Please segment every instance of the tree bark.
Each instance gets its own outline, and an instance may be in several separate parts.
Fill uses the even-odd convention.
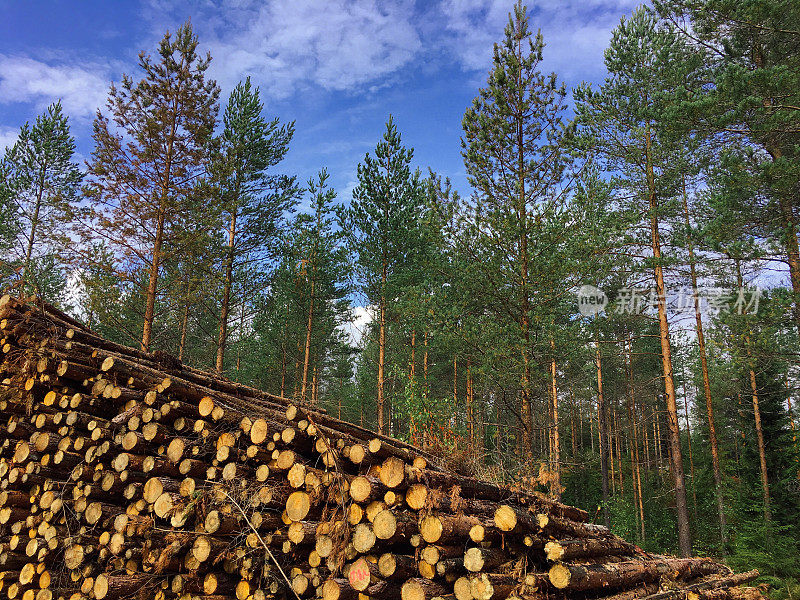
[[[24,267],[22,279],[27,282],[35,239],[37,227],[39,222],[39,218],[44,190],[44,182],[46,166],[43,166],[36,197],[34,212],[31,218],[31,227],[26,251]]]
[[[636,412],[633,376],[633,361],[632,340],[625,360],[628,397],[627,409],[630,431],[630,438],[629,451],[632,469],[632,477],[635,506],[639,509],[637,514],[638,520],[640,541],[645,542],[645,522],[641,481],[640,466],[639,445],[636,418]],[[623,350],[625,350],[625,342],[623,342]]]
[[[688,203],[684,179],[683,186],[683,202],[685,222],[687,233],[687,244],[689,255],[697,340],[700,357],[707,417],[709,429],[709,439],[711,447],[712,465],[715,487],[715,494],[722,546],[724,553],[724,547],[727,542],[726,521],[722,485],[722,474],[719,455],[719,446],[717,437],[706,350],[704,332],[700,308],[700,300],[698,290],[696,269],[692,238],[690,232],[690,225]]]
[[[752,354],[750,347],[750,337],[748,332],[744,338],[748,367],[749,382],[753,406],[759,456],[764,518],[767,522],[771,521],[771,507],[768,475],[766,457],[765,443],[761,418],[760,404],[755,371],[754,368]],[[743,290],[743,280],[740,263],[739,259],[735,259],[737,274],[737,283],[739,290]]]
[[[551,389],[552,441],[552,453],[551,457],[553,482],[552,480],[551,493],[556,500],[560,500],[561,496],[560,471],[560,444],[558,424],[558,400],[557,377],[557,368],[555,354],[555,341],[551,336],[550,344],[552,355],[550,363]]]
[[[149,351],[152,338],[152,330],[154,318],[161,254],[163,242],[165,221],[165,213],[163,207],[158,210],[156,234],[154,242],[152,260],[150,268],[149,279],[146,295],[146,305],[144,318],[143,331],[141,346],[143,351]]]
[[[515,114],[516,128],[517,160],[519,195],[517,199],[518,204],[517,208],[518,214],[520,235],[518,240],[519,256],[521,313],[520,322],[523,346],[521,350],[523,371],[521,380],[522,456],[530,463],[533,459],[532,433],[533,427],[533,415],[531,399],[531,370],[529,362],[530,334],[530,300],[528,291],[529,265],[527,230],[527,202],[525,182],[525,160],[524,153],[525,143],[524,139],[525,115]],[[523,92],[522,82],[518,80],[519,106],[523,104],[521,96]],[[522,57],[521,36],[517,44],[517,50],[518,56]]]
[[[382,264],[381,285],[381,293],[379,311],[379,349],[377,383],[377,424],[379,433],[385,435],[387,431],[385,416],[385,399],[384,392],[385,382],[384,371],[385,357],[386,335],[386,287],[388,276],[387,270],[388,266],[385,256]]]
[[[221,374],[224,368],[224,358],[227,341],[227,328],[230,305],[230,298],[233,281],[233,266],[235,250],[235,240],[236,230],[237,210],[233,209],[231,213],[231,220],[229,230],[228,248],[225,267],[225,276],[219,325],[219,332],[215,367],[217,372]]]
[[[188,291],[184,300],[184,306],[183,315],[181,323],[181,331],[178,352],[178,360],[182,360],[183,358],[186,342],[188,325],[189,307]]]
[[[790,278],[794,299],[794,309],[793,314],[797,327],[800,332],[800,248],[797,237],[797,222],[792,204],[783,194],[779,194],[778,200],[781,219],[784,231],[785,247],[790,274]],[[771,142],[764,145],[774,161],[781,159],[783,155],[783,151]]]
[[[596,348],[596,367],[598,394],[598,428],[601,464],[602,508],[604,523],[606,527],[610,527],[610,517],[608,509],[609,495],[609,454],[607,428],[607,411],[603,389],[602,361],[599,337],[599,330],[598,330],[595,344]]]
[[[651,134],[648,127],[647,134],[647,148],[646,165],[651,227],[653,257],[655,262],[654,267],[655,289],[657,298],[663,374],[664,378],[666,408],[669,428],[669,453],[675,489],[676,511],[680,554],[685,557],[691,556],[691,540],[680,434],[671,353],[671,347],[666,309],[665,290],[657,210],[658,206],[651,155]]]
[[[310,290],[311,294],[306,329],[306,334],[303,372],[301,390],[300,396],[302,401],[305,402],[310,358],[314,308],[315,280],[315,275],[312,274],[311,286]]]

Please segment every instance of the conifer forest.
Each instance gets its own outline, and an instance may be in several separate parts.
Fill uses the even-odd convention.
[[[358,166],[353,190],[335,189],[325,164],[306,182],[284,168],[296,124],[271,116],[262,91],[248,76],[226,91],[207,72],[213,59],[189,21],[140,53],[138,65],[112,84],[91,125],[92,154],[77,158],[71,116],[58,99],[19,127],[16,141],[0,155],[0,288],[16,297],[40,297],[112,342],[172,355],[183,364],[326,410],[328,414],[421,447],[459,473],[540,492],[575,507],[651,553],[709,555],[739,570],[758,568],[774,599],[800,597],[800,110],[800,4],[795,0],[653,0],[619,21],[604,52],[605,79],[569,88],[541,64],[549,52],[532,10],[518,1],[493,49],[492,60],[463,115],[460,150],[469,185],[463,188],[416,159],[398,120],[387,114],[385,129]]]

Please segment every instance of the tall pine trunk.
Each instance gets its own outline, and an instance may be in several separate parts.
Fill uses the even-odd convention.
[[[302,381],[300,397],[303,402],[305,402],[306,396],[307,383],[311,349],[311,344],[312,336],[315,294],[315,274],[312,267],[312,277],[310,291],[310,299],[306,330],[306,335],[304,355],[304,361]]]
[[[377,383],[377,418],[378,432],[381,434],[386,434],[387,428],[385,417],[385,399],[384,392],[385,382],[384,371],[386,339],[386,287],[388,274],[387,271],[388,267],[385,257],[382,264],[381,283],[381,293],[379,311],[379,349]]]
[[[598,430],[601,464],[602,511],[603,515],[604,523],[608,528],[610,525],[610,517],[608,509],[609,495],[609,455],[607,425],[607,411],[603,388],[602,359],[598,332],[596,340],[596,368],[598,395],[598,405],[597,409],[598,419]]]
[[[38,226],[44,188],[44,176],[46,167],[43,167],[41,177],[38,185],[34,210],[31,220],[31,225],[25,258],[24,267],[22,278],[26,283],[31,283],[26,280],[28,280],[30,267],[37,228]]]
[[[662,258],[657,209],[658,208],[654,173],[651,156],[651,134],[648,127],[647,134],[647,148],[646,165],[651,227],[652,247],[654,266],[655,288],[657,300],[662,363],[665,391],[666,408],[669,431],[669,455],[675,491],[676,511],[680,554],[685,557],[691,556],[691,538],[680,435],[673,371],[669,330],[666,308],[664,275],[661,263]]]
[[[167,144],[163,175],[161,182],[161,194],[157,214],[156,230],[153,247],[153,253],[150,268],[148,286],[146,294],[146,303],[141,346],[144,351],[149,351],[152,338],[152,331],[155,312],[155,304],[157,295],[158,281],[166,218],[166,204],[172,190],[172,174],[174,143],[178,127],[176,114],[173,114]]]
[[[766,457],[765,442],[761,419],[760,402],[750,343],[750,336],[748,332],[744,337],[748,367],[749,383],[753,406],[760,466],[760,475],[762,486],[763,510],[764,520],[768,522],[771,521],[771,502]],[[743,279],[741,271],[741,267],[739,259],[735,259],[737,274],[737,284],[740,291],[743,287]]]
[[[561,495],[560,472],[560,443],[558,425],[558,406],[557,383],[557,368],[555,354],[555,341],[551,336],[550,344],[552,355],[550,363],[551,393],[552,437],[551,453],[552,473],[553,478],[551,487],[553,498],[560,499]]]
[[[227,329],[230,307],[230,299],[233,282],[233,268],[235,245],[237,211],[234,209],[231,214],[231,220],[229,230],[228,248],[226,258],[222,303],[220,314],[219,327],[219,332],[215,367],[217,372],[221,374],[223,372],[225,351],[227,343]]]
[[[633,358],[632,341],[629,341],[630,349],[625,354],[626,380],[628,396],[627,411],[629,421],[630,437],[629,449],[632,471],[632,477],[635,505],[638,510],[637,519],[639,526],[639,538],[641,542],[645,542],[645,523],[640,468],[639,444],[636,417],[635,394],[633,376]],[[623,353],[627,344],[623,342]]]
[[[182,360],[185,350],[188,326],[189,306],[188,290],[184,300],[183,314],[181,323],[180,338],[178,353],[178,360]]]
[[[726,521],[722,485],[722,473],[720,463],[719,447],[716,429],[708,366],[703,324],[700,308],[695,258],[690,230],[689,210],[684,178],[683,187],[683,203],[685,223],[687,231],[687,243],[690,265],[690,270],[695,316],[695,325],[703,382],[703,387],[708,425],[712,459],[712,466],[715,488],[715,494],[722,547],[724,553],[724,547],[727,542]]]
[[[146,295],[146,303],[143,328],[143,332],[141,344],[142,350],[149,351],[152,338],[152,332],[155,310],[160,263],[164,235],[165,217],[165,213],[163,208],[158,210],[156,233],[153,248],[153,253],[150,268],[148,285]]]

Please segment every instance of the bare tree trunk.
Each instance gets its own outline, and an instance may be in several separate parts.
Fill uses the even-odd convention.
[[[655,410],[653,414],[654,422],[654,439],[657,458],[657,469],[660,473],[663,467],[663,456],[662,451],[663,441],[660,426],[660,419],[658,414]]]
[[[786,245],[787,261],[789,266],[790,278],[794,299],[794,309],[793,313],[797,327],[800,331],[800,248],[798,244],[797,233],[797,224],[792,203],[781,194],[779,197],[779,206],[784,228],[784,236],[786,240]],[[770,152],[777,161],[783,155],[777,150],[773,148]]]
[[[550,345],[552,354],[550,367],[551,383],[552,442],[552,451],[551,460],[553,467],[553,480],[551,488],[551,493],[555,499],[560,500],[561,496],[560,471],[560,444],[558,424],[558,405],[557,382],[557,368],[555,354],[555,342],[551,336]]]
[[[693,459],[693,451],[691,437],[691,431],[689,415],[688,396],[685,377],[684,375],[683,388],[685,415],[685,420],[687,435],[687,444],[689,453],[690,473],[692,489],[693,505],[693,512],[694,522],[698,523],[697,506],[697,499],[696,490],[695,471]]]
[[[310,358],[313,322],[315,295],[315,274],[312,270],[312,275],[310,291],[311,292],[310,299],[306,330],[306,336],[304,354],[304,360],[302,381],[300,397],[303,402],[305,402]]]
[[[598,331],[596,341],[596,367],[598,394],[598,432],[600,445],[602,500],[603,504],[602,508],[604,523],[607,527],[610,527],[610,517],[608,509],[609,495],[609,454],[607,428],[607,409],[605,403],[603,388],[602,363],[601,351]]]
[[[645,539],[645,524],[640,469],[639,445],[636,418],[636,412],[633,373],[633,353],[631,340],[629,349],[625,360],[628,397],[627,410],[629,422],[631,443],[629,445],[629,451],[632,469],[632,479],[634,491],[634,502],[638,509],[639,538],[642,543]],[[623,352],[625,349],[625,343],[623,343]]]
[[[571,457],[574,461],[577,456],[577,449],[576,428],[575,424],[576,412],[576,402],[571,389],[570,391],[570,395],[572,399],[572,404],[570,412],[571,441],[571,451],[572,449]]]
[[[472,384],[471,363],[471,358],[467,358],[466,376],[467,380],[466,385],[467,421],[468,423],[468,434],[470,445],[470,452],[474,457],[478,457],[476,436],[475,415],[475,410]]]
[[[424,345],[423,368],[424,390],[424,397],[427,399],[429,391],[428,388],[428,334],[427,329],[424,333]]]
[[[32,254],[38,225],[44,189],[44,177],[46,166],[43,167],[37,191],[36,200],[34,208],[34,212],[31,218],[31,225],[26,252],[23,272],[22,277],[23,281],[29,284],[28,278],[30,274],[29,271],[32,258]]]
[[[797,443],[796,427],[793,410],[792,403],[791,395],[791,391],[789,386],[788,373],[787,373],[785,381],[787,390],[787,411],[790,421],[792,432],[792,437],[793,443]]]
[[[386,339],[386,301],[385,292],[388,275],[386,259],[384,259],[382,270],[382,287],[379,310],[379,351],[377,381],[377,418],[378,432],[385,435],[387,431],[387,425],[385,417],[385,401],[384,390],[385,382],[384,371]]]
[[[312,393],[311,397],[312,397],[311,403],[314,407],[318,405],[318,372],[316,364],[313,369],[312,384]]]
[[[178,353],[178,359],[182,361],[186,343],[188,325],[189,307],[188,291],[184,301],[184,307],[181,325],[181,332]]]
[[[762,425],[760,406],[756,377],[750,345],[750,336],[748,331],[744,338],[748,363],[749,381],[751,391],[759,455],[762,490],[764,519],[768,522],[771,521],[771,502],[766,457],[765,443]],[[740,290],[743,288],[743,279],[741,271],[741,267],[739,259],[735,259],[737,274],[737,283]]]
[[[231,218],[229,230],[229,237],[225,268],[225,275],[219,324],[219,332],[215,368],[218,373],[222,373],[224,366],[224,358],[227,341],[227,329],[230,306],[230,299],[233,281],[233,265],[234,259],[237,211],[235,208],[231,213]]]
[[[606,418],[606,432],[608,452],[608,462],[610,469],[609,479],[611,487],[611,495],[616,496],[616,479],[614,445],[613,431],[614,425],[613,410],[607,406],[606,409],[607,413]],[[608,404],[607,399],[605,404]]]
[[[588,413],[589,417],[590,433],[589,437],[590,439],[590,448],[592,453],[595,453],[594,421],[595,419],[593,411],[592,412],[591,407]],[[599,435],[598,440],[599,442]]]
[[[651,158],[651,134],[648,127],[647,134],[647,142],[646,172],[649,196],[648,200],[651,213],[651,232],[656,296],[658,300],[658,312],[663,374],[664,378],[666,408],[669,428],[669,455],[675,491],[677,524],[678,529],[679,547],[681,556],[687,557],[691,555],[691,539],[680,436],[673,372],[669,331],[666,309],[664,276],[661,261],[661,248],[657,210],[658,206],[656,193],[654,173]]]
[[[624,495],[625,490],[624,487],[624,474],[622,466],[622,438],[621,429],[619,425],[619,414],[615,406],[613,412],[614,434],[614,441],[616,448],[617,469],[617,473],[619,480],[620,495]]]
[[[700,300],[698,290],[696,268],[692,238],[690,234],[690,225],[688,203],[684,178],[683,185],[683,202],[685,222],[687,230],[687,243],[689,255],[697,339],[703,380],[703,386],[709,430],[709,439],[711,447],[712,465],[715,487],[715,492],[722,547],[723,552],[727,541],[726,522],[722,484],[722,473],[720,463],[719,450],[711,391],[703,324],[700,308]]]
[[[530,301],[528,289],[529,281],[528,263],[527,216],[527,200],[525,182],[525,164],[524,115],[516,115],[516,139],[518,180],[519,192],[517,209],[518,213],[520,236],[518,242],[520,278],[521,317],[520,322],[523,344],[522,353],[523,371],[521,381],[521,413],[523,430],[522,441],[523,450],[522,457],[530,464],[533,459],[533,450],[531,437],[533,429],[533,415],[531,397],[531,370],[529,362],[530,334]],[[521,55],[521,42],[518,42],[518,51]],[[521,94],[522,87],[520,84],[519,89]]]
[[[652,468],[651,460],[650,451],[649,429],[647,421],[647,415],[646,404],[642,411],[642,421],[643,419],[642,429],[644,433],[645,463],[646,468],[649,473]]]
[[[755,422],[759,452],[760,472],[762,485],[764,512],[764,517],[767,522],[771,521],[770,491],[768,479],[764,436],[762,426],[759,399],[754,369],[750,365],[749,372],[749,379],[751,388]],[[750,354],[748,350],[748,358]]]
[[[415,350],[416,332],[416,328],[412,328],[411,345],[411,356],[409,366],[409,378],[412,383],[414,382],[415,372]]]
[[[454,406],[457,411],[458,401],[457,378],[458,369],[457,360],[457,356],[454,356],[453,361],[453,366],[454,370],[453,375],[453,392]]]
[[[159,209],[157,217],[157,226],[153,249],[153,254],[150,269],[148,286],[146,296],[146,305],[144,318],[142,342],[141,343],[142,350],[149,351],[152,338],[152,330],[155,312],[155,305],[163,240],[164,235],[165,217],[164,209]]]

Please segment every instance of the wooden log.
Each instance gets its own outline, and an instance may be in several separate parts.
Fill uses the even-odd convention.
[[[681,589],[674,589],[652,594],[646,596],[646,600],[694,600],[691,594],[706,591],[724,589],[740,586],[759,577],[759,570],[751,570],[751,571],[720,577],[709,578],[703,581],[688,585]]]
[[[578,539],[554,540],[547,542],[544,546],[545,555],[549,561],[570,560],[581,558],[626,555],[635,555],[639,552],[636,546],[618,538],[605,539],[589,538]]]
[[[474,547],[467,550],[464,555],[463,562],[465,568],[471,572],[479,572],[485,570],[490,570],[509,560],[510,557],[502,550],[498,548],[480,548]]]
[[[135,594],[141,590],[146,586],[153,583],[152,577],[147,575],[110,575],[102,573],[95,578],[92,588],[92,593],[97,600],[102,600],[107,597],[112,598],[119,598]]]
[[[602,588],[627,587],[640,583],[653,581],[663,576],[682,579],[714,574],[725,573],[727,569],[709,559],[686,559],[654,557],[648,560],[634,560],[611,564],[598,563],[583,565],[563,564],[559,563],[553,566],[548,573],[548,579],[554,588],[578,591],[587,591]]]
[[[411,578],[417,571],[416,566],[416,562],[413,556],[400,555],[389,552],[381,555],[378,561],[378,570],[381,576],[385,578],[391,578],[404,579]]]
[[[427,515],[420,520],[419,527],[420,533],[425,541],[430,544],[434,544],[438,542],[445,542],[456,539],[462,539],[467,538],[472,527],[480,522],[477,518],[465,516],[461,517],[446,515]]]
[[[449,592],[442,585],[430,580],[417,578],[406,581],[401,588],[401,596],[402,600],[427,600],[439,596],[444,596]]]

